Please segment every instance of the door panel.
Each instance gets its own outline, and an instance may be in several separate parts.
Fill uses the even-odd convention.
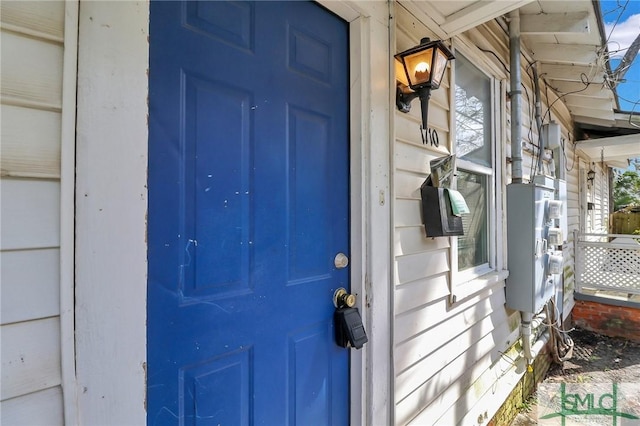
[[[349,251],[348,158],[348,24],[312,2],[167,2],[151,2],[150,31],[149,130],[148,424],[348,424],[349,353],[334,343],[332,294],[337,287],[348,287],[349,269],[336,269],[332,262],[336,253]]]

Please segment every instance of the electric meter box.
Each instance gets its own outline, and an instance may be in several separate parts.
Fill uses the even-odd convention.
[[[529,184],[511,184],[507,186],[507,224],[508,264],[509,274],[506,285],[506,306],[512,309],[536,314],[553,295],[554,289],[554,277],[549,274],[548,265],[549,253],[553,247],[548,245],[547,232],[549,226],[553,226],[553,220],[548,217],[550,201],[554,200],[554,188],[553,179],[540,181]]]
[[[561,147],[561,130],[559,124],[554,122],[552,122],[547,124],[543,124],[542,128],[542,132],[545,138],[547,148],[552,149]]]

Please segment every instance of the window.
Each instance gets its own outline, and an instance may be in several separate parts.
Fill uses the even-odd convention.
[[[457,188],[464,197],[472,213],[463,216],[464,231],[465,235],[457,238],[457,262],[458,280],[470,279],[488,272],[492,269],[491,242],[490,233],[492,229],[491,222],[493,214],[490,208],[494,195],[492,190],[495,186],[494,175],[493,89],[492,79],[481,71],[458,52],[455,61],[455,150],[457,161]]]
[[[458,238],[458,270],[463,270],[487,264],[489,259],[488,249],[487,226],[487,176],[480,173],[476,173],[460,170],[458,174],[457,183],[458,189],[463,195],[470,208],[471,213],[463,217],[465,235]]]

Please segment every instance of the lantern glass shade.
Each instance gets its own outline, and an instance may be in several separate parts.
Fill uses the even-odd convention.
[[[429,83],[431,75],[432,57],[433,48],[405,56],[403,59],[410,87],[414,87],[423,85]]]
[[[401,61],[411,89],[416,90],[428,87],[432,89],[437,89],[442,82],[448,61],[455,58],[453,55],[441,41],[429,41],[429,39],[423,39],[421,44],[398,54],[394,56]]]
[[[445,73],[448,60],[447,56],[440,50],[436,50],[436,54],[434,58],[432,88],[438,88],[441,83]]]
[[[589,170],[587,173],[587,181],[592,182],[593,182],[595,178],[595,174],[596,174],[594,170]]]

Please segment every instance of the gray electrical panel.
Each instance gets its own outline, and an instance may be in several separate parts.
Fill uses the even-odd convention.
[[[511,184],[507,186],[507,223],[508,261],[509,275],[506,286],[506,303],[509,308],[525,312],[537,313],[554,294],[554,274],[558,274],[562,267],[562,257],[555,250],[556,246],[562,244],[562,232],[554,224],[561,214],[562,204],[554,199],[554,180],[547,177],[537,177],[533,184]]]

